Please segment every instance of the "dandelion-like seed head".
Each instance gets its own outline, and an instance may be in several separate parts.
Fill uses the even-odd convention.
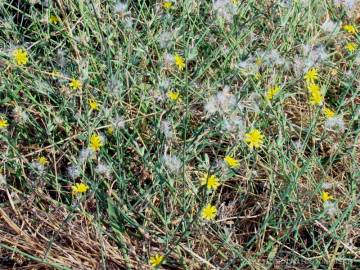
[[[123,2],[117,2],[115,5],[115,12],[118,13],[122,14],[126,13],[128,6],[128,4]]]
[[[339,27],[338,23],[336,23],[333,21],[329,19],[327,19],[321,26],[321,28],[324,32],[331,33],[335,32]]]
[[[176,156],[164,154],[163,157],[164,164],[165,166],[170,172],[175,173],[179,172],[179,171],[181,167],[181,162]]]

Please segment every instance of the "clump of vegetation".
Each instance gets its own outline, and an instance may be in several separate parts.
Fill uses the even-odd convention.
[[[251,1],[228,0],[198,1],[114,1],[86,0],[24,1],[1,1],[0,56],[1,82],[0,93],[0,268],[69,269],[321,269],[355,269],[360,267],[359,178],[360,151],[359,147],[360,3],[353,0],[331,1]]]

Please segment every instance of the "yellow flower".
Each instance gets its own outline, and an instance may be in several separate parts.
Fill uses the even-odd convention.
[[[321,91],[313,91],[315,92],[311,92],[310,97],[310,104],[313,105],[321,105],[324,98],[320,92]]]
[[[239,2],[239,0],[231,0],[231,2],[235,5],[237,5]]]
[[[304,76],[304,80],[305,79],[307,83],[314,83],[318,78],[318,73],[316,68],[312,68],[308,70]]]
[[[82,85],[81,81],[73,78],[69,84],[69,85],[73,90],[77,90],[81,89]]]
[[[26,50],[19,48],[21,49],[16,49],[12,52],[12,56],[15,61],[18,65],[23,65],[27,64],[28,60],[28,55]]]
[[[112,136],[114,131],[114,128],[112,127],[108,127],[107,130],[107,134],[110,136]]]
[[[348,24],[349,25],[344,25],[343,28],[345,31],[351,34],[355,34],[357,33],[357,29],[356,26]]]
[[[256,80],[260,80],[261,78],[261,73],[257,72],[254,77],[255,77]]]
[[[208,176],[206,173],[204,176],[200,178],[200,181],[201,185],[206,185],[208,190],[212,190],[211,189],[215,190],[220,186],[220,182],[218,178],[214,175]]]
[[[49,162],[46,157],[42,156],[37,159],[37,160],[40,165],[45,166],[49,163]]]
[[[91,110],[99,110],[100,108],[99,102],[98,104],[95,100],[91,99],[89,99],[88,102],[89,105]]]
[[[170,100],[175,101],[180,101],[181,99],[180,93],[177,91],[168,91],[167,94],[167,96]]]
[[[323,112],[326,117],[327,118],[329,119],[334,117],[335,115],[335,113],[332,109],[325,107],[323,108]]]
[[[216,207],[210,204],[208,204],[202,209],[201,213],[201,217],[206,220],[212,220],[216,217],[217,211]]]
[[[49,22],[52,24],[56,24],[60,21],[59,17],[55,16],[56,15],[51,15],[49,19]]]
[[[251,131],[245,134],[245,138],[244,139],[246,143],[247,143],[250,148],[257,148],[261,147],[263,143],[264,135],[257,129],[252,129]]]
[[[76,184],[72,186],[72,194],[75,195],[81,193],[85,193],[89,188],[89,186],[83,183],[76,183]]]
[[[99,151],[100,149],[103,145],[103,139],[101,138],[102,137],[96,134],[92,134],[94,135],[91,135],[90,140],[90,148],[94,151]]]
[[[274,86],[276,87],[269,88],[266,94],[266,99],[270,101],[271,100],[272,100],[275,95],[281,90],[281,87],[279,86]]]
[[[333,199],[333,195],[332,197],[328,192],[323,191],[321,194],[321,198],[323,202],[327,202],[329,200]]]
[[[263,62],[262,58],[258,57],[257,59],[256,57],[255,63],[257,66],[261,66]]]
[[[309,83],[311,84],[308,84],[307,88],[308,88],[309,93],[320,92],[320,88],[317,84],[313,83]]]
[[[153,256],[151,256],[149,261],[152,267],[156,267],[160,265],[163,261],[164,260],[164,256],[157,254]]]
[[[175,63],[179,70],[182,71],[185,67],[185,62],[184,58],[177,54],[175,54],[174,60],[175,58]]]
[[[240,162],[237,160],[229,156],[226,156],[224,159],[225,163],[231,168],[236,168],[240,167]]]
[[[0,117],[0,129],[7,128],[5,127],[9,126],[8,121],[7,120]]]
[[[354,42],[350,42],[346,44],[345,49],[351,53],[355,52],[357,50],[358,46],[358,44]]]
[[[53,70],[50,74],[52,78],[54,78],[55,80],[55,78],[60,76],[60,72],[56,70]]]
[[[164,3],[163,1],[163,8],[165,9],[169,9],[173,6],[173,2],[169,1],[165,1]]]

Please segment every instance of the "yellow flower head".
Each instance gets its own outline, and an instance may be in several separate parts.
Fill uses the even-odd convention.
[[[59,17],[55,16],[56,15],[51,15],[49,19],[49,22],[52,24],[56,24],[60,21]]]
[[[177,91],[168,91],[167,94],[167,96],[170,100],[175,101],[180,101],[181,99],[180,93]]]
[[[100,108],[99,102],[98,104],[95,100],[91,99],[89,99],[88,102],[89,106],[91,110],[97,110],[97,112]]]
[[[173,2],[169,1],[167,1],[163,2],[163,5],[162,5],[164,9],[169,9],[173,6]]]
[[[308,70],[304,76],[304,80],[305,79],[307,83],[314,83],[318,78],[318,73],[316,68],[312,68]]]
[[[257,66],[261,66],[263,62],[263,59],[261,57],[257,57],[259,58],[256,58],[255,63]]]
[[[156,267],[160,265],[164,260],[164,256],[157,254],[153,256],[151,256],[149,261],[152,267]]]
[[[0,117],[0,129],[7,128],[5,127],[9,126],[8,121],[5,119]]]
[[[240,167],[240,163],[239,161],[235,159],[230,156],[226,156],[224,159],[225,163],[231,168],[236,168]]]
[[[343,28],[345,31],[351,34],[356,34],[358,32],[356,26],[348,24],[349,25],[344,25]]]
[[[60,76],[60,72],[56,70],[53,70],[50,74],[53,79],[54,79]]]
[[[12,52],[12,56],[16,63],[16,64],[21,65],[26,65],[28,61],[28,55],[26,50],[19,48],[21,49],[16,49]]]
[[[321,198],[323,202],[326,202],[332,199],[333,199],[333,195],[332,197],[328,192],[323,191],[321,194]]]
[[[281,90],[281,87],[279,86],[274,86],[276,87],[269,88],[266,94],[266,98],[268,101],[272,100],[275,95]]]
[[[206,220],[213,220],[216,216],[217,212],[217,208],[214,206],[210,204],[208,204],[202,209],[201,213],[201,217]]]
[[[316,92],[311,92],[310,96],[310,100],[309,100],[311,105],[321,105],[323,101],[324,98],[320,91],[314,91]]]
[[[239,4],[239,0],[231,0],[232,4],[236,5]]]
[[[261,78],[261,73],[257,72],[254,76],[254,77],[258,82]]]
[[[107,134],[110,136],[112,136],[114,131],[114,128],[111,126],[107,128]]]
[[[92,134],[94,135],[91,135],[90,140],[90,148],[94,151],[99,151],[100,149],[103,145],[104,144],[103,141],[102,137],[96,134]]]
[[[89,186],[83,183],[76,183],[76,184],[72,186],[72,194],[75,195],[82,193],[85,193],[89,188]]]
[[[358,47],[358,44],[354,42],[350,42],[345,45],[345,49],[349,52],[352,53],[356,51]]]
[[[175,58],[175,63],[179,70],[182,71],[185,67],[185,62],[184,58],[177,54],[175,54],[174,60]]]
[[[320,92],[320,88],[317,84],[313,83],[308,84],[307,86],[309,93],[311,93]]]
[[[69,85],[73,90],[77,90],[81,89],[82,85],[81,81],[77,79],[72,78],[69,84]]]
[[[250,148],[258,148],[262,146],[264,138],[264,135],[257,129],[252,129],[251,131],[245,134],[245,138],[244,139],[246,143],[247,143]]]
[[[200,184],[202,185],[206,185],[208,190],[212,190],[211,189],[215,190],[220,186],[220,182],[218,178],[214,175],[208,176],[206,173],[204,176],[200,178]]]
[[[323,108],[323,112],[325,116],[325,117],[329,119],[334,117],[335,116],[335,112],[331,109],[326,107]]]
[[[37,159],[37,160],[40,165],[45,166],[49,163],[49,162],[46,157],[42,156]]]

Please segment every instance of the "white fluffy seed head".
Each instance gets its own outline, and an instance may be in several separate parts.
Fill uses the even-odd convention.
[[[178,173],[180,170],[181,166],[181,162],[176,156],[172,155],[170,155],[164,154],[162,159],[163,159],[164,164],[167,169],[172,173]]]
[[[208,114],[212,114],[216,112],[218,112],[222,114],[227,113],[234,109],[236,105],[236,97],[232,94],[230,92],[230,88],[226,85],[223,90],[219,92],[215,95],[210,97],[204,107],[204,109]]]
[[[91,148],[87,147],[88,148],[85,148],[80,151],[79,158],[79,162],[82,163],[86,162],[89,159],[93,157],[95,153],[94,152]]]
[[[237,6],[233,4],[231,0],[217,0],[213,2],[213,9],[215,13],[216,13],[218,17],[224,20],[228,23],[231,23],[233,19],[233,17],[236,13],[237,9]]]
[[[324,202],[324,210],[327,215],[331,216],[335,216],[338,211],[338,209],[336,203],[331,201],[328,201]]]
[[[165,49],[166,48],[170,48],[173,44],[173,37],[171,33],[166,31],[162,33],[161,33],[158,38],[158,42],[161,48]]]
[[[167,140],[172,139],[174,136],[173,128],[170,122],[166,120],[163,120],[161,123],[161,131],[164,135]]]
[[[329,19],[327,19],[321,26],[322,31],[326,32],[327,33],[332,33],[336,32],[339,28],[339,24]]]
[[[33,161],[31,164],[32,167],[39,173],[43,173],[45,171],[45,167],[43,165],[36,161]]]
[[[341,116],[338,116],[330,118],[325,121],[325,128],[329,130],[336,131],[344,132],[346,127],[344,122]]]
[[[6,181],[6,177],[4,175],[0,174],[0,188],[4,188],[5,187],[7,182]]]
[[[102,175],[106,176],[107,178],[110,175],[111,171],[111,170],[110,166],[104,163],[100,163],[96,166],[95,171],[96,173]]]
[[[115,11],[116,13],[120,13],[122,14],[126,13],[128,6],[128,4],[123,2],[117,2],[115,5]]]
[[[80,167],[79,167],[75,165],[72,165],[67,168],[67,172],[70,178],[75,179],[79,177],[81,172]]]

